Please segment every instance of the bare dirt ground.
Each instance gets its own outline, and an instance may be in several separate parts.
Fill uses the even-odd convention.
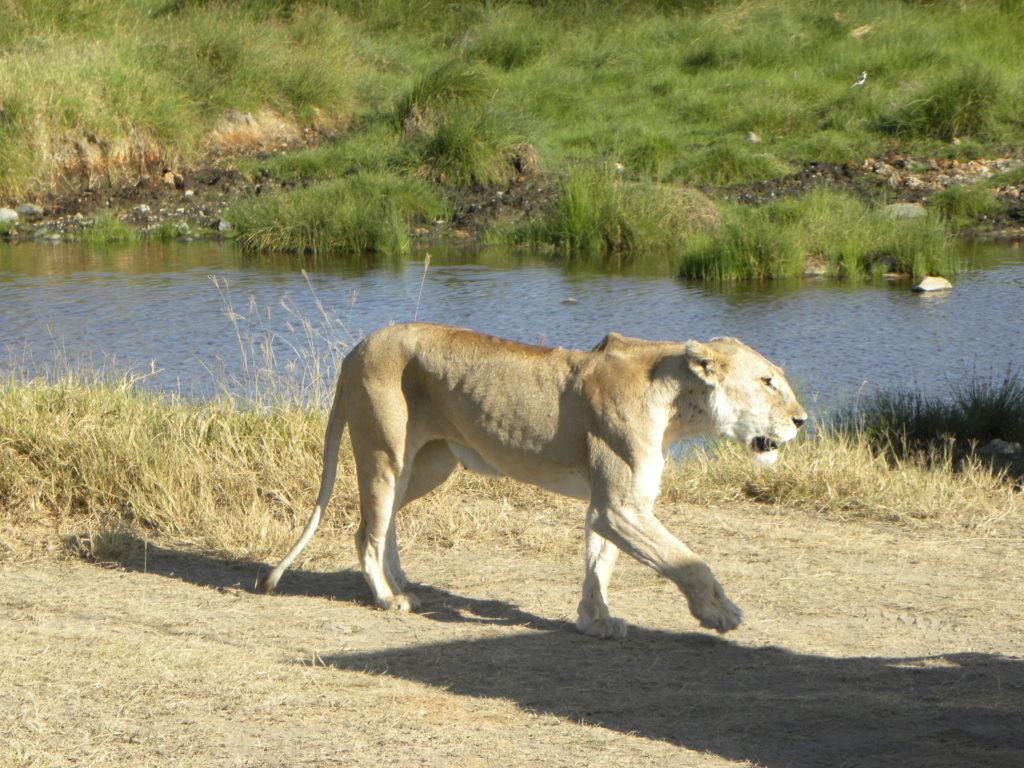
[[[1024,766],[1024,580],[1021,573],[1024,525],[989,539],[943,528],[815,519],[748,508],[704,509],[668,504],[658,516],[710,561],[734,600],[746,609],[746,623],[724,638],[698,630],[674,587],[635,563],[623,562],[612,585],[612,608],[636,625],[625,641],[601,641],[577,635],[571,627],[582,569],[579,552],[538,554],[479,539],[449,549],[419,546],[405,553],[404,563],[425,605],[419,615],[395,615],[372,610],[348,539],[330,545],[336,572],[295,569],[286,574],[276,596],[255,595],[250,591],[262,564],[229,562],[148,541],[118,567],[44,554],[0,561],[0,764],[14,766],[718,766],[755,765],[776,768],[832,766]]]

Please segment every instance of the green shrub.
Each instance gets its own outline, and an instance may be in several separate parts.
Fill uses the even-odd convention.
[[[999,382],[971,380],[966,384],[956,387],[949,398],[931,398],[910,390],[882,393],[872,396],[855,411],[845,415],[843,420],[847,426],[860,430],[877,446],[901,455],[922,450],[951,438],[958,441],[984,443],[996,438],[1014,442],[1024,442],[1024,384],[1018,376],[1011,374]]]
[[[858,280],[877,272],[894,271],[917,275],[932,274],[950,274],[956,270],[948,230],[936,215],[915,219],[892,219],[882,207],[871,204],[853,195],[825,190],[815,190],[799,198],[782,199],[760,207],[737,205],[723,207],[725,223],[721,231],[706,233],[686,243],[679,254],[679,273],[685,277],[716,280],[777,278],[800,275],[811,261],[828,275]]]
[[[974,65],[941,80],[930,89],[921,92],[910,102],[883,124],[883,128],[903,138],[930,138],[951,141],[955,138],[975,136],[986,131],[993,122],[995,106],[1000,96],[1000,81],[994,72],[980,65]]]
[[[931,195],[928,201],[929,207],[935,210],[954,227],[963,227],[978,223],[979,219],[995,216],[1007,210],[1006,203],[996,197],[993,189],[987,185],[954,186]]]
[[[389,174],[359,174],[297,190],[242,201],[228,210],[224,216],[238,231],[238,242],[248,249],[306,253],[319,256],[335,253],[355,255],[373,251],[391,255],[400,255],[408,249],[410,223],[422,219],[430,219],[443,213],[444,206],[438,195],[421,180]]]
[[[650,258],[658,259],[670,254],[687,238],[718,225],[719,213],[713,203],[697,191],[671,185],[622,179],[613,169],[602,165],[587,164],[577,167],[562,181],[558,204],[542,218],[530,220],[501,235],[504,240],[554,246],[570,261],[584,260],[594,263],[631,263]]]
[[[477,183],[492,186],[506,182],[513,174],[511,159],[514,138],[500,134],[495,126],[495,122],[489,115],[453,109],[435,117],[430,126],[403,140],[401,157],[403,164],[414,169],[416,174],[438,183],[454,186],[466,186]]]
[[[138,232],[123,222],[110,209],[105,209],[98,214],[91,225],[82,227],[76,231],[75,237],[82,242],[91,245],[100,245],[133,242],[139,238]]]

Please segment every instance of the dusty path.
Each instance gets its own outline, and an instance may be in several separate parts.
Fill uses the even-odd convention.
[[[408,552],[405,564],[426,604],[423,615],[397,616],[371,610],[348,541],[337,543],[338,574],[297,570],[287,574],[276,597],[250,593],[258,565],[235,564],[150,545],[144,557],[121,568],[46,559],[0,564],[0,765],[23,766],[647,766],[1024,766],[1024,613],[1021,538],[969,539],[962,533],[833,522],[731,509],[711,511],[673,505],[660,517],[712,562],[731,595],[747,612],[747,623],[724,639],[698,630],[674,588],[633,563],[624,563],[613,584],[612,608],[640,626],[623,642],[591,640],[571,631],[581,567],[579,556],[534,556],[491,542]]]

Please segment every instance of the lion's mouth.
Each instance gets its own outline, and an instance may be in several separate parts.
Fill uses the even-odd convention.
[[[754,453],[768,453],[777,450],[779,446],[777,441],[765,436],[756,436],[751,440],[750,447]]]

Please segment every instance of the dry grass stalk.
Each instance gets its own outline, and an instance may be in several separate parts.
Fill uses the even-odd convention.
[[[906,523],[925,521],[986,532],[998,528],[1001,522],[1024,515],[1024,500],[1005,475],[994,471],[976,459],[955,465],[951,454],[941,451],[890,462],[873,450],[866,436],[831,433],[788,446],[778,467],[762,471],[732,444],[721,443],[708,450],[699,450],[666,472],[663,499],[703,504],[753,501],[779,508],[843,518],[862,518]]]
[[[139,536],[163,538],[226,557],[266,560],[286,549],[308,513],[320,475],[323,417],[299,405],[243,406],[228,399],[198,403],[145,391],[134,381],[107,382],[71,377],[56,382],[8,381],[0,385],[0,510],[7,525],[0,532],[0,557],[18,549],[19,530],[46,526],[49,535],[74,536],[75,549],[97,559],[116,558],[121,547]],[[988,533],[998,532],[1002,523],[1022,519],[1022,497],[1005,478],[972,461],[955,467],[949,458],[905,460],[893,466],[873,453],[863,439],[832,435],[789,446],[777,470],[758,470],[740,450],[725,445],[695,452],[666,471],[662,503],[763,503],[773,511],[910,523],[919,521]],[[529,550],[567,552],[579,547],[583,505],[509,480],[490,480],[459,472],[439,491],[404,510],[399,521],[403,543],[453,548],[467,542],[494,541]],[[316,540],[306,559],[323,557],[325,542],[350,535],[359,514],[352,456],[346,445],[326,526],[335,530]]]
[[[204,141],[204,145],[212,151],[228,154],[241,154],[297,142],[303,138],[302,128],[293,120],[289,120],[270,110],[261,110],[255,114],[239,110],[228,110]]]

